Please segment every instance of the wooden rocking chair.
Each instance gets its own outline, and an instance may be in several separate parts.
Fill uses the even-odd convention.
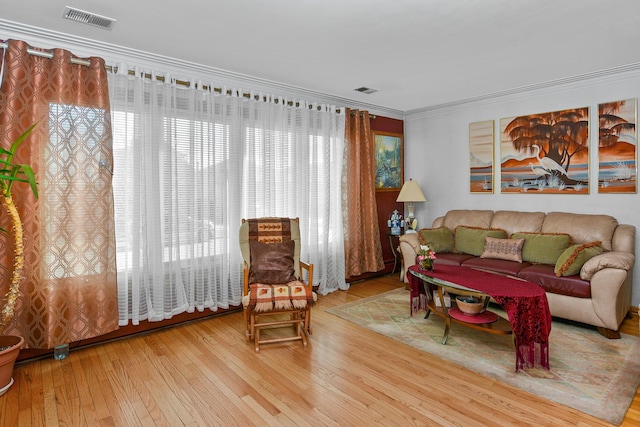
[[[255,218],[242,221],[239,239],[244,262],[244,286],[243,306],[246,341],[254,341],[256,353],[260,348],[260,344],[284,342],[298,340],[302,341],[303,346],[307,347],[307,336],[311,334],[311,307],[318,296],[312,291],[313,275],[313,265],[300,260],[300,231],[298,218]],[[269,337],[261,337],[261,329],[291,327],[294,335]],[[306,284],[303,280],[302,270],[306,271]]]

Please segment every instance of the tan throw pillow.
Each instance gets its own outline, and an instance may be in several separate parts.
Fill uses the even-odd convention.
[[[580,245],[575,245],[571,246],[564,251],[558,259],[554,271],[557,276],[571,276],[579,273],[584,263],[595,256],[600,255],[603,251],[600,241],[596,241]]]
[[[521,263],[522,261],[522,248],[524,244],[524,239],[502,239],[489,237],[485,237],[484,251],[481,255],[481,258],[487,258],[514,261]]]
[[[295,241],[289,240],[285,242],[273,243],[265,243],[254,240],[249,240],[251,256],[249,274],[249,283],[274,284],[285,284],[296,279],[294,267],[294,257]]]

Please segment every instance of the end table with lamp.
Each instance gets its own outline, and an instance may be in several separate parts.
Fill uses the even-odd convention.
[[[417,221],[414,215],[414,203],[419,202],[426,202],[426,198],[417,182],[410,179],[404,183],[398,196],[395,202],[400,202],[407,203],[408,215],[405,221],[406,227],[406,233],[416,233]]]

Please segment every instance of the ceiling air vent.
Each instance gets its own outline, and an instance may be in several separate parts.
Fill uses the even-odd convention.
[[[375,89],[370,88],[366,87],[359,87],[361,88],[356,88],[355,91],[356,91],[367,94],[372,94],[378,91]]]
[[[107,30],[111,30],[117,20],[110,18],[93,13],[70,7],[66,6],[63,14],[63,18],[78,22],[93,26]]]

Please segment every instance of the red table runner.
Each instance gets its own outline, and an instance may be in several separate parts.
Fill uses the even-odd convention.
[[[549,336],[552,320],[545,291],[538,285],[506,276],[466,267],[443,265],[437,264],[434,271],[424,272],[430,276],[488,294],[506,311],[512,329],[515,336],[516,358],[516,371],[522,368],[530,368],[539,365],[549,370]],[[420,279],[408,272],[408,278],[411,288],[411,315],[414,309],[422,308],[426,310],[426,296],[424,287]],[[419,265],[413,265],[408,269],[419,271]]]

